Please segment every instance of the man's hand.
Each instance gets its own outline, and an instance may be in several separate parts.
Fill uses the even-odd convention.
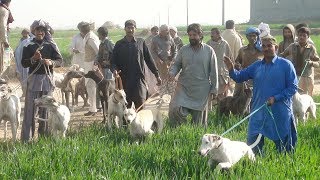
[[[267,105],[270,106],[274,104],[275,100],[276,99],[272,96],[273,97],[269,97],[269,99],[267,101]]]
[[[309,59],[307,59],[306,62],[308,66],[313,66],[313,61],[312,61]]]
[[[226,56],[224,56],[224,62],[228,70],[231,71],[233,68],[234,70],[234,65],[230,58]]]
[[[44,59],[44,64],[48,66],[54,65],[53,64],[51,59],[50,59]]]
[[[9,46],[8,42],[3,42],[4,49],[5,48],[9,48]]]
[[[38,61],[42,59],[42,55],[41,55],[40,51],[36,51],[33,56],[32,58],[33,60]]]
[[[156,79],[157,79],[157,84],[155,85],[160,86],[162,83],[162,81],[159,75]]]
[[[77,49],[73,49],[73,51],[76,55],[77,54],[81,52]]]

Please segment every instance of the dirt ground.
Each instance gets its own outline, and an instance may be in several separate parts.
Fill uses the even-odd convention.
[[[73,112],[71,112],[71,119],[69,123],[69,126],[68,131],[77,130],[82,127],[85,127],[93,123],[98,123],[102,122],[103,119],[102,112],[97,113],[95,116],[84,116],[84,113],[88,112],[89,107],[82,107],[83,105],[83,100],[79,95],[79,106],[75,106]],[[5,140],[5,121],[0,122],[0,142]],[[22,110],[21,111],[21,123],[18,129],[17,138],[18,139],[20,139],[21,130],[21,126],[23,119],[24,107],[24,103],[25,103],[24,99],[21,99]],[[53,96],[61,102],[61,94],[58,88],[57,87],[53,93]],[[152,108],[156,107],[154,105],[157,101],[154,100],[158,97],[155,97],[149,101],[148,105],[145,106],[145,108]],[[19,86],[19,84],[18,80],[14,78],[15,79],[10,79],[9,84],[10,87],[15,87]],[[12,138],[11,127],[10,123],[7,123],[7,140],[9,140]],[[19,97],[23,94],[22,93],[21,88],[18,88],[15,92]],[[168,109],[168,103],[164,103],[164,107],[162,109],[165,113]],[[37,131],[36,134],[35,132],[36,136],[35,138],[37,138]],[[36,127],[37,125],[39,123],[36,123]]]

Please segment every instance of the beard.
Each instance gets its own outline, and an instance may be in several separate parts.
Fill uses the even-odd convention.
[[[196,46],[196,45],[200,44],[201,40],[199,39],[191,39],[189,38],[190,45],[192,46]]]

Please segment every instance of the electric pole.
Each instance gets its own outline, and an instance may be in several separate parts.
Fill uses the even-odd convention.
[[[222,0],[222,25],[225,25],[225,0]]]

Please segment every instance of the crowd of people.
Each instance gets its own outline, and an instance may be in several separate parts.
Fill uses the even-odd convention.
[[[122,77],[123,86],[129,107],[134,103],[136,107],[142,106],[148,97],[154,94],[162,95],[167,94],[173,95],[169,106],[169,124],[174,127],[187,121],[187,116],[191,114],[193,123],[207,126],[209,103],[212,99],[220,100],[230,95],[237,96],[243,87],[241,83],[245,82],[247,86],[253,90],[250,108],[251,112],[255,110],[265,103],[269,107],[250,116],[247,140],[248,144],[254,143],[259,133],[275,142],[278,151],[293,151],[297,140],[296,129],[292,109],[292,97],[299,88],[309,95],[313,95],[314,79],[314,68],[320,66],[316,48],[310,37],[310,30],[306,24],[300,24],[295,27],[289,23],[283,27],[283,40],[278,44],[272,35],[268,24],[262,23],[257,27],[249,27],[245,32],[245,36],[248,43],[244,46],[244,39],[235,29],[235,22],[229,19],[223,32],[218,28],[212,28],[210,34],[211,38],[207,43],[203,42],[204,33],[200,24],[190,24],[187,28],[189,43],[184,45],[182,40],[178,35],[178,29],[165,24],[151,28],[151,35],[145,39],[136,37],[135,32],[138,24],[133,20],[127,20],[124,24],[125,36],[114,44],[108,37],[108,29],[103,26],[98,28],[96,34],[91,24],[87,22],[80,22],[77,27],[80,31],[72,39],[70,51],[73,55],[72,63],[77,64],[84,69],[85,73],[96,67],[100,69],[105,79],[113,79],[118,76]],[[54,89],[54,84],[52,77],[54,67],[59,67],[63,62],[59,49],[51,37],[54,32],[49,23],[42,20],[35,20],[29,29],[23,29],[21,41],[15,51],[16,66],[25,99],[25,106],[21,137],[23,141],[29,141],[35,132],[35,114],[45,119],[47,115],[46,109],[40,108],[36,111],[33,102],[35,98],[52,93]],[[0,15],[1,19],[0,34],[1,52],[9,46],[8,33],[8,25],[14,20],[9,10],[10,0],[2,0],[0,4]],[[90,106],[89,110],[83,116],[94,116],[101,106],[97,92],[96,83],[91,79],[86,79],[85,85],[88,91]],[[38,129],[39,135],[46,135],[47,124],[41,121]],[[261,152],[264,142],[263,137],[254,152]],[[2,56],[0,60],[0,71],[4,70]]]

